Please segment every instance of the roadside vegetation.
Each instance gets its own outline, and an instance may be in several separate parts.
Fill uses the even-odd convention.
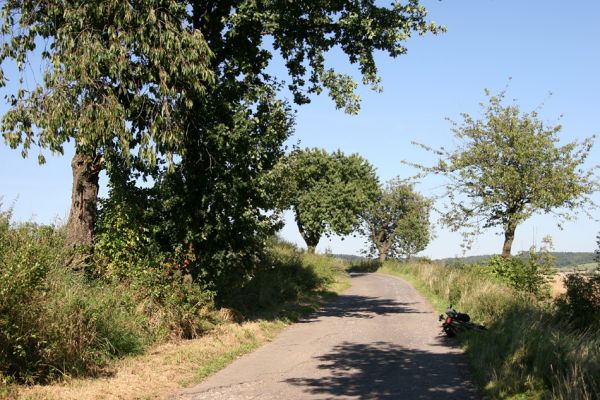
[[[504,399],[597,399],[600,395],[600,265],[594,274],[575,276],[566,280],[567,293],[555,299],[549,298],[546,272],[548,259],[531,252],[522,262],[520,258],[510,259],[504,266],[500,257],[486,264],[439,264],[428,262],[364,262],[355,264],[353,268],[397,275],[407,279],[426,295],[438,311],[442,312],[451,304],[460,311],[469,313],[473,320],[487,325],[487,332],[461,332],[460,339],[477,379],[488,397]],[[516,273],[506,275],[507,265]]]
[[[141,353],[154,343],[201,337],[221,325],[224,314],[235,320],[299,313],[292,305],[332,284],[335,275],[328,260],[303,255],[271,239],[282,225],[281,208],[293,208],[297,198],[287,199],[282,187],[291,177],[273,178],[272,173],[286,155],[286,143],[295,131],[295,107],[311,102],[312,95],[327,93],[337,108],[354,115],[360,110],[359,82],[378,92],[382,89],[376,57],[384,53],[394,58],[405,54],[410,36],[444,33],[445,28],[427,20],[427,11],[417,0],[380,6],[372,2],[259,2],[238,0],[209,4],[195,1],[151,0],[138,4],[114,0],[55,5],[26,0],[1,3],[0,16],[3,44],[0,54],[0,87],[6,89],[7,110],[0,119],[0,131],[5,143],[25,156],[36,154],[41,165],[48,154],[64,154],[64,146],[74,146],[71,210],[64,228],[11,222],[10,212],[3,212],[0,253],[0,377],[2,385],[43,383],[74,376],[102,376],[115,358]],[[367,201],[378,182],[373,169],[361,156],[318,151],[334,168],[318,171],[321,183],[339,173],[328,188]],[[307,207],[319,215],[317,223],[306,223],[312,251],[321,235],[335,230],[348,234],[358,222],[358,213],[367,204],[339,205],[331,220],[319,195]],[[328,61],[333,50],[341,52],[358,73],[333,69]],[[99,199],[99,176],[104,171],[108,179],[108,198]],[[284,72],[272,74],[272,59],[283,59]],[[353,178],[357,171],[366,183]]]
[[[115,361],[148,356],[147,350],[186,339],[205,340],[204,345],[187,353],[174,349],[172,357],[201,369],[174,381],[200,379],[244,352],[264,342],[289,321],[318,305],[322,296],[343,286],[342,261],[313,254],[322,236],[362,232],[368,237],[367,250],[381,259],[409,258],[425,248],[433,236],[429,220],[433,202],[415,191],[415,182],[397,179],[382,186],[373,166],[360,155],[319,149],[286,149],[295,128],[295,107],[311,102],[311,96],[327,92],[337,108],[354,115],[360,110],[357,79],[377,92],[382,90],[376,55],[402,56],[412,35],[441,34],[446,28],[427,20],[427,10],[416,0],[380,6],[373,1],[268,2],[235,0],[224,2],[157,0],[130,2],[111,0],[49,4],[35,0],[7,1],[0,4],[0,26],[4,40],[0,56],[0,87],[6,87],[8,109],[0,119],[0,131],[5,143],[25,156],[36,151],[41,165],[47,153],[64,154],[64,145],[74,146],[72,207],[65,227],[12,222],[10,209],[0,208],[0,395],[8,396],[28,385],[115,375]],[[535,111],[522,114],[517,104],[505,105],[505,92],[489,96],[480,120],[463,113],[463,123],[452,122],[457,146],[451,150],[419,145],[439,158],[433,167],[404,162],[421,170],[421,176],[436,174],[447,178],[442,224],[465,233],[466,243],[482,230],[495,227],[505,232],[502,256],[489,259],[486,267],[385,262],[379,270],[410,277],[440,304],[451,303],[491,326],[485,335],[465,335],[465,346],[491,397],[594,398],[599,394],[598,273],[569,275],[565,295],[551,300],[546,287],[553,261],[547,251],[510,257],[517,227],[534,214],[553,212],[566,219],[594,209],[592,197],[600,187],[595,168],[587,169],[586,161],[593,147],[594,137],[559,145],[561,126],[546,126]],[[282,210],[292,210],[309,255],[274,238],[283,223]],[[328,67],[332,53],[342,54],[358,73]],[[108,198],[98,198],[100,173],[108,175]],[[271,60],[281,58],[285,72],[273,74]]]
[[[214,292],[195,285],[177,269],[155,269],[150,259],[146,265],[131,259],[128,275],[117,278],[106,273],[99,277],[97,270],[109,267],[98,262],[89,271],[66,268],[68,260],[76,255],[64,242],[64,229],[32,224],[11,224],[10,212],[4,211],[0,216],[0,277],[3,283],[0,289],[0,397],[11,397],[20,392],[45,393],[57,388],[28,390],[23,384],[67,382],[79,377],[109,377],[115,375],[123,363],[143,363],[147,350],[168,343],[183,343],[179,339],[203,338],[204,342],[226,340],[230,345],[216,351],[188,356],[191,374],[174,380],[180,384],[193,382],[217,370],[240,354],[248,351],[263,343],[282,327],[319,305],[328,294],[346,287],[343,271],[343,261],[329,257],[304,254],[293,246],[271,238],[262,266],[228,302],[228,307],[216,304]],[[180,349],[189,352],[196,344],[192,341]],[[62,388],[56,399],[69,395]],[[87,385],[98,386],[88,380]],[[178,353],[171,347],[170,354]]]

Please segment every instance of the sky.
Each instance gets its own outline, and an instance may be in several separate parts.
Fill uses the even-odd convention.
[[[295,133],[288,141],[287,146],[317,147],[332,151],[339,149],[346,153],[359,153],[374,165],[382,183],[395,177],[407,178],[418,172],[403,164],[402,160],[430,165],[435,159],[410,142],[415,141],[436,147],[444,146],[450,149],[456,144],[446,117],[460,122],[460,113],[465,112],[475,117],[481,116],[480,102],[485,101],[484,87],[496,93],[507,87],[507,98],[516,100],[523,111],[538,110],[543,121],[564,126],[559,135],[562,144],[600,133],[600,41],[600,2],[593,0],[560,1],[556,0],[433,0],[421,2],[429,11],[429,19],[446,26],[447,33],[412,38],[407,45],[408,53],[393,60],[383,53],[376,56],[384,88],[383,93],[375,93],[366,88],[358,89],[363,101],[360,114],[352,117],[335,108],[331,100],[325,96],[314,97],[312,103],[297,108]],[[22,159],[18,152],[0,143],[0,193],[4,208],[13,207],[13,221],[34,221],[42,223],[62,223],[67,219],[71,192],[70,149],[62,156],[50,156],[42,167],[37,164],[35,150],[28,159]],[[596,247],[596,236],[600,231],[600,211],[594,210],[591,218],[585,215],[558,228],[554,216],[536,215],[517,228],[513,252],[529,249],[533,245],[539,245],[544,236],[551,235],[556,251],[593,251]],[[463,254],[460,234],[449,231],[437,223],[439,215],[431,214],[436,237],[420,255],[436,258],[497,253],[501,252],[502,240],[498,230],[491,230],[480,236],[470,250]],[[330,251],[337,254],[359,254],[366,245],[362,237],[323,238],[317,248],[318,252]],[[423,195],[431,197],[441,194],[443,181],[429,177],[416,187]],[[280,234],[286,239],[305,247],[290,213],[286,213],[286,225]],[[335,53],[329,59],[330,65],[344,71],[356,71],[339,54]],[[586,167],[600,164],[600,143],[596,141]],[[105,176],[101,181],[101,195],[106,195]],[[6,104],[0,101],[0,115],[6,111]],[[277,72],[280,67],[276,58],[272,70]],[[600,205],[600,194],[595,194],[594,201]]]

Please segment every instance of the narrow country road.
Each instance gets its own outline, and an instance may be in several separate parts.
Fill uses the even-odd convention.
[[[279,400],[306,399],[478,399],[478,393],[471,381],[465,357],[452,341],[440,335],[440,326],[433,309],[415,289],[399,278],[378,274],[353,274],[351,288],[319,311],[286,329],[272,342],[252,353],[242,357],[198,386],[181,391],[175,399],[275,399]]]

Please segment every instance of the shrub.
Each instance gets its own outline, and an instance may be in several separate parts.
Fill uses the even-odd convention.
[[[252,313],[257,311],[271,308],[284,302],[296,300],[313,292],[323,290],[335,280],[335,267],[342,262],[332,257],[318,256],[300,252],[296,247],[289,244],[272,241],[271,247],[254,274],[241,289],[234,292],[226,300],[227,304],[246,313]]]
[[[197,262],[192,246],[179,244],[170,249],[164,249],[159,242],[159,236],[163,235],[159,214],[154,208],[154,190],[137,188],[129,182],[125,188],[111,189],[111,197],[102,201],[99,220],[96,228],[95,261],[92,276],[117,285],[130,287],[136,294],[136,298],[152,322],[156,337],[194,338],[212,325],[212,313],[214,306],[214,291],[199,283],[199,276],[193,277],[191,272]]]
[[[529,252],[518,257],[506,258],[499,256],[492,257],[488,262],[488,266],[493,274],[507,282],[511,286],[520,291],[531,294],[539,298],[547,298],[549,295],[549,288],[548,283],[553,272],[553,258],[548,251],[536,252],[533,247]]]
[[[557,298],[556,304],[561,312],[579,328],[587,328],[595,325],[600,328],[600,235],[598,235],[598,248],[596,251],[596,258],[598,262],[598,268],[594,271],[588,274],[578,272],[568,275],[564,278],[564,282],[566,289],[566,293]]]
[[[83,274],[66,268],[66,261],[71,255],[64,246],[61,231],[49,226],[40,226],[30,223],[11,226],[9,211],[0,214],[0,376],[28,382],[42,381],[65,374],[95,373],[104,367],[111,358],[139,352],[147,341],[147,320],[137,310],[137,303],[133,293],[125,287],[89,281]]]

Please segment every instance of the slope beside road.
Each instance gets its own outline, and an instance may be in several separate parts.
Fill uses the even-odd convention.
[[[178,392],[175,400],[224,399],[424,399],[478,399],[479,395],[471,379],[464,354],[453,342],[440,334],[440,326],[433,309],[413,287],[399,278],[378,274],[353,274],[351,288],[317,312],[286,329],[272,342],[238,360],[197,386]]]

